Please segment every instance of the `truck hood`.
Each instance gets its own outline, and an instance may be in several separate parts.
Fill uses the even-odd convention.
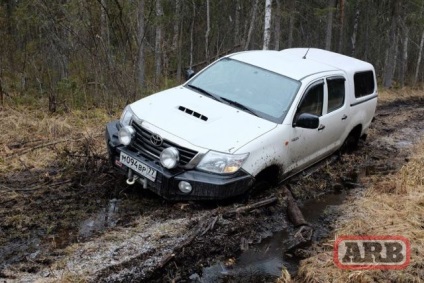
[[[276,124],[243,111],[181,86],[179,86],[144,98],[130,105],[135,115],[140,119],[154,126],[195,146],[216,151],[234,153],[241,147],[251,141],[276,127]]]

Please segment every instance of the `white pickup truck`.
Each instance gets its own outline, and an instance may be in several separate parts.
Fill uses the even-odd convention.
[[[128,184],[139,183],[167,199],[221,199],[243,194],[264,183],[273,184],[282,181],[332,154],[344,146],[353,146],[365,135],[374,115],[377,102],[377,89],[375,71],[371,64],[357,59],[320,49],[295,48],[278,51],[248,51],[228,55],[214,62],[195,75],[182,85],[154,94],[128,105],[123,112],[120,120],[109,123],[106,128],[106,138],[110,159],[113,165],[126,175]]]

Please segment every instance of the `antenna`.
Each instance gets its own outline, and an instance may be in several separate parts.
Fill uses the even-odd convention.
[[[310,49],[309,47],[305,54],[305,55],[301,58],[306,59],[306,57]]]

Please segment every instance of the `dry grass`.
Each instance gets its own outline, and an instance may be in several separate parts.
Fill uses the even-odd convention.
[[[358,198],[352,203],[345,205],[345,216],[337,223],[338,228],[335,232],[335,237],[342,235],[401,235],[407,237],[411,243],[411,263],[405,270],[395,271],[368,270],[360,271],[350,271],[338,269],[333,262],[332,255],[333,240],[326,243],[331,248],[303,261],[300,267],[298,276],[300,281],[311,282],[422,282],[424,278],[424,229],[424,173],[424,139],[416,147],[410,161],[402,167],[396,175],[381,177],[368,189],[362,197]]]
[[[414,97],[422,97],[423,95],[423,90],[421,89],[404,88],[402,89],[383,89],[379,90],[378,97],[379,103],[383,102],[389,102],[400,99],[406,99]]]
[[[17,105],[6,105],[0,108],[0,172],[8,172],[25,170],[30,171],[34,169],[47,167],[55,161],[58,155],[68,151],[73,151],[76,146],[86,139],[88,139],[96,145],[95,148],[105,151],[103,135],[106,122],[112,119],[104,110],[96,109],[84,112],[80,111],[73,111],[63,114],[56,113],[52,114],[45,109],[31,106]]]

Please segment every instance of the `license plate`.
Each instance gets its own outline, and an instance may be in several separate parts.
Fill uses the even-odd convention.
[[[157,173],[158,172],[140,161],[122,152],[121,151],[120,158],[120,162],[136,172],[150,180],[154,182],[156,178]]]

